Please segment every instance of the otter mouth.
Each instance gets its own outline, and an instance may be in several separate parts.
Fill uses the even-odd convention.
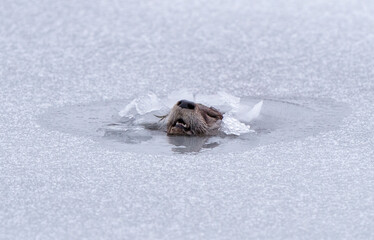
[[[184,123],[186,122],[182,119],[180,118],[176,120],[172,126],[173,127],[175,127],[181,129],[185,131],[190,131],[190,125],[189,127],[187,123]]]
[[[168,135],[192,135],[191,127],[190,125],[186,123],[186,121],[181,118],[176,119],[171,125],[169,130],[168,131]]]

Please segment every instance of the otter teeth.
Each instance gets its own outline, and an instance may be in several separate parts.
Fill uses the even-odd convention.
[[[187,128],[187,124],[183,124],[183,123],[178,122],[177,121],[176,126],[181,126],[185,128]]]

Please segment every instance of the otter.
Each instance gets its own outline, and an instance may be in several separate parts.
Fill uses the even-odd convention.
[[[173,107],[168,115],[167,128],[167,135],[202,136],[209,136],[218,134],[222,118],[223,120],[223,114],[218,110],[212,107],[208,107],[202,104],[196,103],[186,100],[179,100]]]

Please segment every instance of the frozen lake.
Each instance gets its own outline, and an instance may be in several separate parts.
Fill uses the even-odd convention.
[[[274,239],[373,239],[374,233],[374,3],[352,1],[236,1],[228,3],[221,1],[92,1],[88,2],[58,1],[18,1],[2,0],[0,13],[0,239],[247,239],[251,238]],[[168,138],[161,132],[146,132],[146,138],[131,144],[121,135],[100,129],[113,123],[113,117],[133,99],[150,91],[162,97],[182,88],[211,95],[223,91],[245,100],[249,106],[263,100],[261,115],[251,125],[252,132],[244,137],[199,140]]]

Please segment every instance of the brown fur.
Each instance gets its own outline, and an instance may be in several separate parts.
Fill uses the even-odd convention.
[[[171,110],[172,111],[168,114],[167,129],[167,135],[201,135],[199,136],[207,135],[213,135],[217,134],[220,127],[223,116],[221,112],[216,109],[212,107],[208,107],[201,104],[195,104],[195,109],[182,108],[178,106],[179,101]]]

